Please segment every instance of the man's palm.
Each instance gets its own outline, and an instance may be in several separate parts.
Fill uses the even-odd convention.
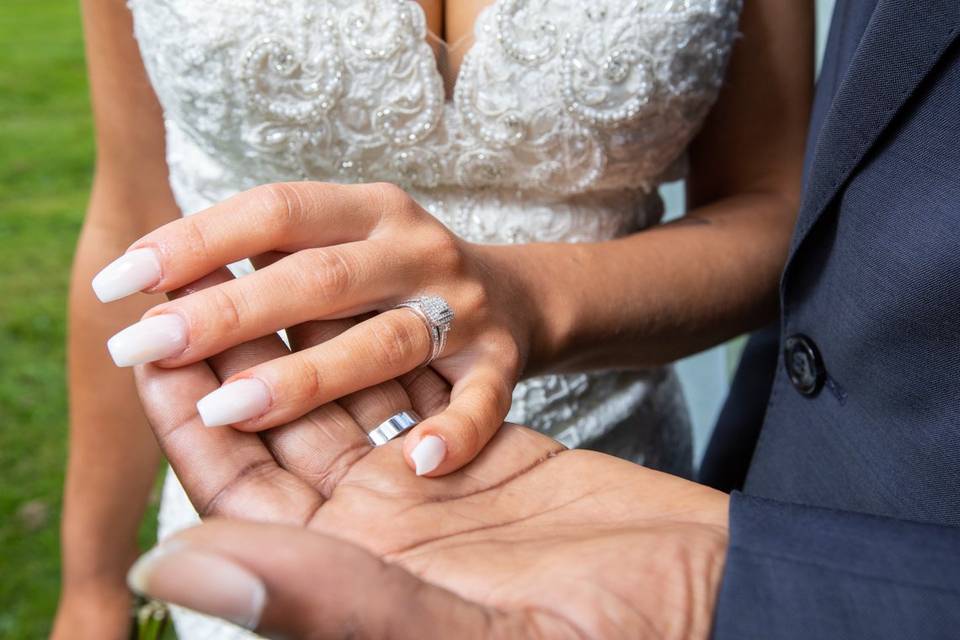
[[[710,606],[699,607],[705,617],[688,617],[692,604],[709,605],[720,573],[725,542],[725,497],[694,484],[598,453],[566,450],[550,439],[524,428],[506,425],[477,461],[461,472],[441,479],[421,479],[408,472],[397,451],[377,450],[357,462],[310,524],[311,529],[351,541],[423,579],[471,601],[513,615],[553,637],[563,630],[571,636],[608,637],[694,638],[707,635]],[[686,613],[676,617],[662,615],[672,608]]]
[[[189,494],[204,516],[221,516],[296,526],[314,533],[315,545],[338,546],[344,540],[440,589],[490,612],[480,618],[514,633],[603,637],[647,635],[658,638],[705,637],[725,545],[726,496],[695,484],[594,452],[568,451],[553,440],[522,427],[506,426],[475,461],[457,473],[434,479],[416,477],[402,459],[399,441],[374,449],[367,444],[363,432],[336,409],[322,409],[263,438],[256,434],[202,427],[192,406],[218,379],[205,363],[174,370],[143,367],[139,373],[142,399],[163,448]],[[392,610],[409,608],[421,589],[382,593],[381,583],[352,585],[370,599],[356,604],[363,625],[396,615]],[[326,561],[317,568],[309,557],[285,570],[274,592],[315,580],[320,570],[343,586],[364,578],[351,564]],[[280,569],[290,544],[263,545],[250,540],[248,549],[261,574]],[[306,634],[317,621],[302,610],[271,616],[268,608],[263,628]],[[318,601],[330,596],[321,589],[304,586]],[[278,536],[276,527],[253,535]],[[204,540],[204,527],[187,535]],[[443,597],[434,599],[437,608],[449,608]],[[211,540],[223,545],[223,534]],[[309,611],[324,610],[315,602]]]
[[[259,434],[202,426],[194,404],[234,371],[275,355],[283,346],[272,336],[229,351],[209,361],[172,370],[146,365],[136,371],[142,402],[164,452],[201,516],[269,523],[283,527],[218,522],[185,533],[194,545],[216,547],[254,570],[267,583],[272,596],[263,618],[263,629],[313,637],[336,635],[366,626],[368,635],[415,636],[433,621],[465,626],[451,638],[475,629],[483,636],[497,625],[504,634],[559,636],[695,638],[707,633],[726,540],[726,495],[598,453],[567,450],[552,439],[522,427],[505,425],[476,460],[459,471],[441,478],[418,478],[403,460],[400,440],[372,449],[358,417],[389,413],[400,400],[427,414],[440,410],[447,389],[431,372],[400,385],[327,405],[290,424]],[[341,598],[331,610],[330,592],[317,586],[320,573],[329,585],[364,598]],[[371,564],[401,575],[399,589],[378,570],[364,573],[362,566]],[[403,628],[377,631],[371,625],[405,618]],[[317,326],[298,329],[307,342],[322,339]],[[409,610],[422,612],[415,620],[402,617]]]

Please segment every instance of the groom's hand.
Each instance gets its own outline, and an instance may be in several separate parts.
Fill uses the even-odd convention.
[[[513,450],[536,446],[539,436],[508,425],[476,463],[475,476],[426,481],[402,474],[412,482],[389,482],[403,464],[372,465],[339,488],[316,516],[315,530],[276,525],[217,520],[178,535],[134,566],[130,584],[149,595],[229,620],[271,637],[296,638],[384,637],[517,638],[643,638],[695,640],[708,637],[726,546],[726,497],[697,485],[592,452],[567,452],[510,472]],[[493,473],[507,475],[499,482],[490,482]]]
[[[347,542],[295,528],[220,520],[184,532],[172,543],[147,555],[130,573],[130,582],[139,590],[267,634],[288,638],[394,637],[399,638],[482,638],[508,620],[506,614],[495,621],[490,611],[442,589],[424,583],[411,574]]]
[[[275,523],[215,522],[181,534],[137,567],[131,583],[149,594],[285,637],[395,636],[402,637],[492,635],[496,636],[706,638],[726,547],[727,496],[704,487],[597,453],[566,450],[555,441],[524,428],[506,425],[472,464],[446,477],[429,479],[414,476],[401,455],[402,439],[374,449],[369,446],[362,421],[372,419],[354,406],[328,405],[295,423],[261,434],[203,427],[194,403],[233,369],[283,348],[272,336],[231,350],[211,361],[170,370],[147,366],[138,370],[141,398],[161,445],[200,514]],[[397,398],[357,398],[359,405],[390,411]]]

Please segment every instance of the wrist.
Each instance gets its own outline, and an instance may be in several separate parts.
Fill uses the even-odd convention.
[[[487,270],[494,274],[498,284],[506,294],[500,301],[515,310],[512,314],[516,319],[517,331],[526,344],[524,376],[555,370],[563,359],[573,335],[577,313],[575,296],[570,296],[568,288],[573,282],[563,272],[569,263],[577,264],[576,245],[561,245],[537,243],[514,245],[476,245]]]
[[[126,573],[141,552],[135,541],[122,544],[117,543],[113,548],[105,548],[98,544],[78,544],[76,535],[63,534],[63,551],[61,575],[61,589],[63,593],[102,593],[106,594],[120,592],[127,593]]]
[[[112,581],[99,581],[68,584],[62,586],[51,638],[128,638],[132,617],[133,598],[123,582],[119,586]]]
[[[66,571],[62,572],[61,587],[61,593],[68,595],[80,593],[87,594],[114,594],[127,591],[126,582],[126,569],[119,569],[115,571],[94,573],[87,573],[80,575]]]
[[[690,593],[690,619],[693,626],[690,636],[707,640],[711,635],[720,588],[725,568],[729,542],[729,495],[722,494],[713,500],[689,546],[683,554],[688,565],[696,565],[694,575],[699,575],[701,579]]]
[[[57,621],[58,626],[63,626],[63,617],[72,620],[69,626],[82,623],[82,628],[116,628],[127,624],[131,614],[133,603],[133,598],[126,584],[126,571],[104,573],[93,575],[69,575],[65,570],[59,594]],[[78,637],[93,637],[91,634]]]

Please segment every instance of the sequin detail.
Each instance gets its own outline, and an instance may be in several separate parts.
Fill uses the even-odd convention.
[[[521,189],[532,197],[562,197],[591,191],[652,188],[673,175],[684,150],[716,97],[736,28],[740,0],[500,0],[482,11],[475,28],[475,43],[463,60],[451,102],[444,102],[444,88],[427,35],[423,10],[411,0],[131,0],[141,52],[166,115],[192,142],[228,170],[238,189],[291,177],[342,182],[387,181],[409,188],[447,186]]]

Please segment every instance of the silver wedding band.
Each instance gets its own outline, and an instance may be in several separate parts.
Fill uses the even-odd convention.
[[[412,410],[400,411],[383,422],[367,435],[375,448],[381,446],[403,434],[421,421],[420,417]]]
[[[447,341],[447,335],[450,330],[455,316],[454,312],[446,300],[438,296],[423,296],[402,301],[395,308],[407,308],[414,312],[424,323],[428,331],[431,342],[431,352],[421,366],[427,366],[442,353]]]

